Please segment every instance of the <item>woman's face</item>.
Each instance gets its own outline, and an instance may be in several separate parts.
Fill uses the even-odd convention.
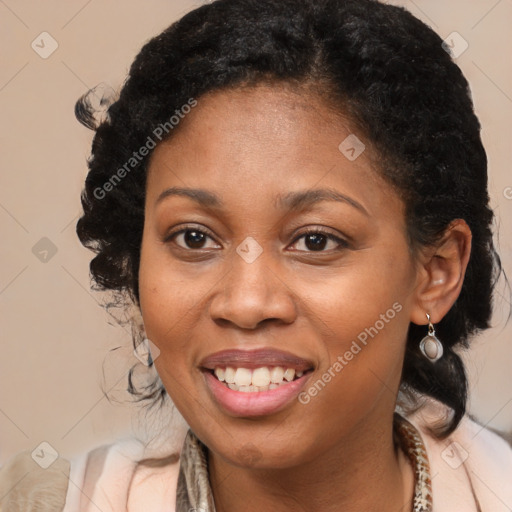
[[[262,87],[219,92],[199,98],[197,106],[182,120],[171,140],[156,146],[149,165],[140,271],[140,302],[147,336],[160,350],[154,364],[170,396],[196,435],[215,453],[238,466],[287,467],[302,463],[390,422],[398,388],[417,275],[407,243],[403,203],[372,167],[369,143],[363,153],[347,122],[331,114],[325,105],[305,94],[301,96],[281,88]]]

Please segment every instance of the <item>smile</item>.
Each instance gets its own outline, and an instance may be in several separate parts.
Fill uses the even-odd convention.
[[[242,392],[260,392],[275,389],[302,376],[305,372],[298,370],[297,372],[294,368],[272,367],[263,366],[252,370],[247,368],[234,368],[229,366],[225,368],[216,367],[213,373],[219,381],[224,383],[229,389]]]
[[[288,353],[269,349],[253,351],[230,350],[217,353],[205,359],[201,365],[206,384],[214,401],[222,410],[230,415],[238,416],[251,417],[273,414],[284,408],[297,397],[313,369],[313,363]]]

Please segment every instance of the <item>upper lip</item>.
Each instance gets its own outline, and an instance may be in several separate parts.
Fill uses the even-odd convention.
[[[314,367],[312,362],[295,355],[288,352],[269,348],[265,348],[254,350],[243,350],[229,349],[214,353],[208,356],[201,361],[200,366],[206,369],[213,370],[217,367],[222,367],[229,366],[238,368],[239,367],[250,369],[266,366],[278,366],[286,368],[292,368],[298,371],[306,371]]]

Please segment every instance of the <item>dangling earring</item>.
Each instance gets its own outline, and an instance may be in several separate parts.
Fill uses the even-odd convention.
[[[435,362],[442,357],[443,353],[443,345],[435,335],[435,331],[433,325],[430,320],[430,316],[427,312],[426,315],[429,323],[428,328],[428,334],[421,341],[419,346],[421,351],[426,358],[431,362]]]

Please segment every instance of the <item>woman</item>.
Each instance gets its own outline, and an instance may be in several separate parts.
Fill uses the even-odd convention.
[[[157,401],[169,396],[190,427],[180,455],[154,461],[137,442],[102,447],[69,464],[62,459],[10,497],[11,510],[40,484],[36,497],[50,510],[283,511],[498,511],[512,508],[512,448],[500,437],[466,415],[467,380],[457,349],[467,347],[470,337],[489,326],[493,288],[501,269],[492,238],[493,214],[488,204],[486,158],[467,83],[436,34],[405,10],[371,0],[219,0],[191,12],[143,47],[116,102],[109,107],[106,121],[96,126],[86,97],[77,104],[79,119],[96,130],[77,230],[81,243],[98,253],[91,262],[92,278],[104,289],[124,293],[142,314],[143,328],[134,339],[149,347],[148,366],[154,365],[160,378],[141,393],[130,380],[131,389]],[[22,461],[2,470],[13,478]]]

